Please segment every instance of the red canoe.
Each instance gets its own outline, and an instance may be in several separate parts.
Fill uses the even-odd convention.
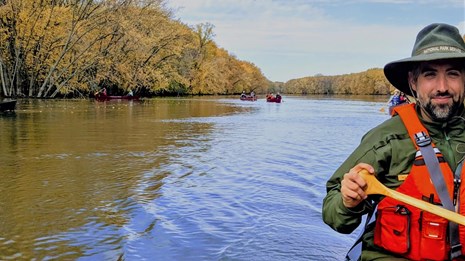
[[[269,97],[267,98],[267,102],[270,102],[281,103],[281,101],[282,97],[280,96],[276,97]]]

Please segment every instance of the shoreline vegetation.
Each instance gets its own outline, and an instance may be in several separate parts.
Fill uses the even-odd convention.
[[[174,18],[174,11],[168,8],[165,0],[149,0],[143,1],[125,0],[121,1],[105,0],[68,1],[4,0],[0,6],[0,97],[51,98],[88,98],[104,87],[110,95],[125,95],[131,90],[141,97],[201,95],[233,95],[253,91],[258,94],[277,92],[289,94],[322,94],[383,95],[388,94],[394,89],[385,78],[382,69],[373,68],[365,72],[334,76],[319,75],[281,82],[272,82],[266,78],[258,67],[250,62],[240,60],[214,42],[214,25],[207,23],[189,26]]]

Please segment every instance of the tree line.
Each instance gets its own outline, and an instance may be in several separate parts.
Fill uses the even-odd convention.
[[[283,84],[283,88],[287,93],[307,95],[310,94],[325,94],[330,95],[334,94],[347,95],[381,95],[390,94],[394,89],[394,88],[385,77],[382,69],[376,68],[362,72],[342,75],[332,76],[317,75],[315,76],[296,79],[291,80]]]
[[[285,93],[306,95],[309,94],[325,94],[330,95],[334,94],[347,95],[382,95],[391,94],[396,88],[385,78],[383,69],[377,68],[373,68],[363,72],[332,76],[327,76],[319,75],[290,80],[285,83],[274,84],[285,91]],[[465,35],[462,35],[463,39],[465,40]]]
[[[238,59],[227,51],[218,47],[214,41],[214,25],[207,23],[191,27],[173,18],[172,10],[168,9],[164,0],[0,0],[0,96],[48,98],[61,97],[87,97],[105,86],[112,94],[122,94],[130,90],[146,96],[157,95],[214,94],[235,94],[244,91],[266,92],[270,84],[259,68],[252,63]]]
[[[189,26],[173,18],[173,11],[168,8],[165,0],[0,0],[0,97],[30,97],[43,98],[66,97],[87,97],[104,87],[113,95],[121,95],[131,90],[135,93],[143,96],[166,95],[226,95],[253,91],[259,94],[274,92],[293,94],[388,94],[394,89],[384,76],[382,69],[371,69],[364,72],[335,76],[327,76],[319,75],[290,80],[286,82],[270,82],[257,66],[250,62],[240,60],[214,42],[214,25],[207,23]]]

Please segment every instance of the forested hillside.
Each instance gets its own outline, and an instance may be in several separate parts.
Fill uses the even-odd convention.
[[[111,95],[120,95],[132,90],[137,94],[144,96],[165,95],[191,95],[238,94],[243,91],[256,93],[277,92],[292,94],[387,94],[394,89],[385,78],[381,69],[371,69],[365,72],[334,76],[316,76],[290,80],[286,82],[270,82],[256,65],[248,61],[243,61],[221,48],[215,43],[214,25],[208,23],[189,26],[174,18],[172,11],[166,7],[166,0],[44,0],[0,0],[0,97],[30,97],[43,98],[66,97],[87,97],[105,86]]]
[[[240,60],[215,44],[214,39],[214,26],[207,23],[190,27],[174,19],[170,10],[166,8],[163,0],[148,0],[144,1],[130,0],[117,1],[111,0],[59,0],[49,1],[27,0],[3,0],[0,4],[0,96],[49,98],[58,97],[86,97],[105,86],[112,94],[121,94],[131,89],[136,93],[147,95],[224,94],[239,93],[245,91],[265,92],[271,83],[263,76],[259,68],[252,63]]]
[[[333,94],[368,95],[378,95],[391,94],[395,89],[384,76],[383,69],[375,68],[363,72],[332,76],[326,76],[320,75],[290,80],[283,84],[279,84],[280,88],[286,91],[286,93],[293,94]],[[465,34],[463,38],[465,41]]]
[[[364,72],[333,76],[319,76],[307,77],[291,80],[285,83],[284,86],[286,93],[299,94],[330,94],[371,95],[389,94],[394,89],[385,77],[382,69],[371,69]]]

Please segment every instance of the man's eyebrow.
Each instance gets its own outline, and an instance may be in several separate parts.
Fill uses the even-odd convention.
[[[454,65],[450,65],[452,66],[446,70],[448,71],[453,70],[461,71],[462,70],[462,66],[453,64]]]
[[[436,71],[436,69],[434,69],[431,65],[427,64],[426,64],[422,66],[420,72],[421,70],[421,73],[428,71]]]
[[[438,71],[432,65],[428,64],[425,64],[421,66],[421,70],[420,71],[421,73],[429,71]],[[455,70],[459,70],[459,71],[463,68],[459,65],[455,64],[451,64],[449,68],[445,69],[448,71]]]

